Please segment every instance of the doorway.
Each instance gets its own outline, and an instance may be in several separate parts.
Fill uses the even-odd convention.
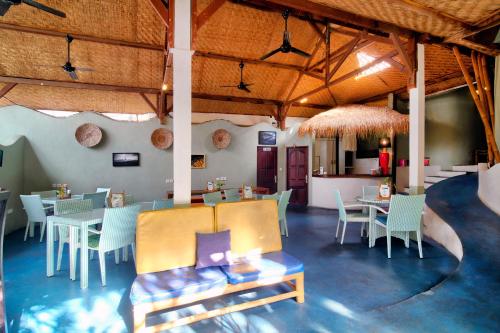
[[[308,202],[308,146],[302,146],[300,147],[287,147],[287,189],[293,189],[292,194],[290,199],[290,203],[302,206],[307,206]]]
[[[277,147],[271,147],[257,146],[257,187],[263,187],[268,188],[271,194],[277,192],[277,170],[278,166],[277,151]]]

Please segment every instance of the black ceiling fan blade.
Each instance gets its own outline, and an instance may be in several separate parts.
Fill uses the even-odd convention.
[[[76,73],[77,72],[71,71],[69,72],[68,73],[71,78],[71,79],[76,80],[78,80],[78,77]]]
[[[254,85],[253,83],[243,83],[243,86],[247,86],[246,87]]]
[[[224,85],[219,87],[226,88],[234,88],[238,86],[232,85]]]
[[[95,70],[91,68],[81,67],[75,67],[75,70],[83,72],[94,72]]]
[[[294,53],[307,58],[311,57],[312,56],[308,53],[294,47],[291,47],[290,51]]]
[[[44,5],[35,1],[31,0],[20,0],[23,1],[21,2],[41,10],[60,17],[65,18],[66,16],[67,15],[63,12],[58,10]]]
[[[0,16],[4,16],[9,9],[11,5],[11,3],[5,2],[0,1]]]
[[[241,89],[242,90],[247,91],[245,92],[251,93],[251,92],[247,87],[245,84]]]
[[[281,51],[281,47],[279,48],[278,48],[268,53],[260,58],[260,60],[264,60],[268,58]]]

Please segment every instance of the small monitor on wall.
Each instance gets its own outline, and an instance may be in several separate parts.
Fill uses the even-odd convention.
[[[261,145],[276,145],[276,132],[274,131],[259,131],[259,139],[258,144]]]
[[[113,156],[113,166],[116,167],[140,166],[140,157],[139,153],[113,153],[112,158]]]

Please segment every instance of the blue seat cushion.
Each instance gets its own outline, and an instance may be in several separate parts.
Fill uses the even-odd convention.
[[[387,219],[388,215],[377,215],[376,218],[377,221],[385,225],[387,225]]]
[[[133,283],[130,294],[130,300],[133,305],[160,301],[185,295],[189,295],[209,290],[213,288],[224,288],[227,284],[227,278],[218,267],[211,267],[200,269],[196,269],[193,267],[184,267],[182,268],[159,272],[142,274],[137,276]]]
[[[259,279],[277,277],[303,272],[304,268],[303,263],[294,257],[282,251],[261,254],[257,257],[239,259],[231,265],[221,267],[222,271],[226,274],[229,283],[233,284],[237,284],[245,282],[255,281]]]

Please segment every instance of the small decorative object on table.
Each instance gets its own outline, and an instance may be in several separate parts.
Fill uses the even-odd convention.
[[[252,199],[253,197],[253,193],[252,186],[243,185],[243,198],[246,199]]]
[[[60,199],[67,199],[71,198],[71,192],[69,189],[67,184],[57,184],[57,198]]]
[[[208,181],[207,184],[207,190],[211,192],[214,191],[214,183],[210,181]]]
[[[379,197],[382,199],[389,199],[391,196],[392,189],[391,182],[390,178],[386,177],[380,185],[379,188]]]
[[[215,189],[217,190],[221,190],[224,185],[225,187],[226,182],[226,178],[224,177],[217,177],[216,180],[215,185]]]
[[[112,208],[120,207],[124,207],[125,203],[125,193],[123,192],[121,193],[112,193],[109,198],[108,200],[109,200],[108,206]]]

